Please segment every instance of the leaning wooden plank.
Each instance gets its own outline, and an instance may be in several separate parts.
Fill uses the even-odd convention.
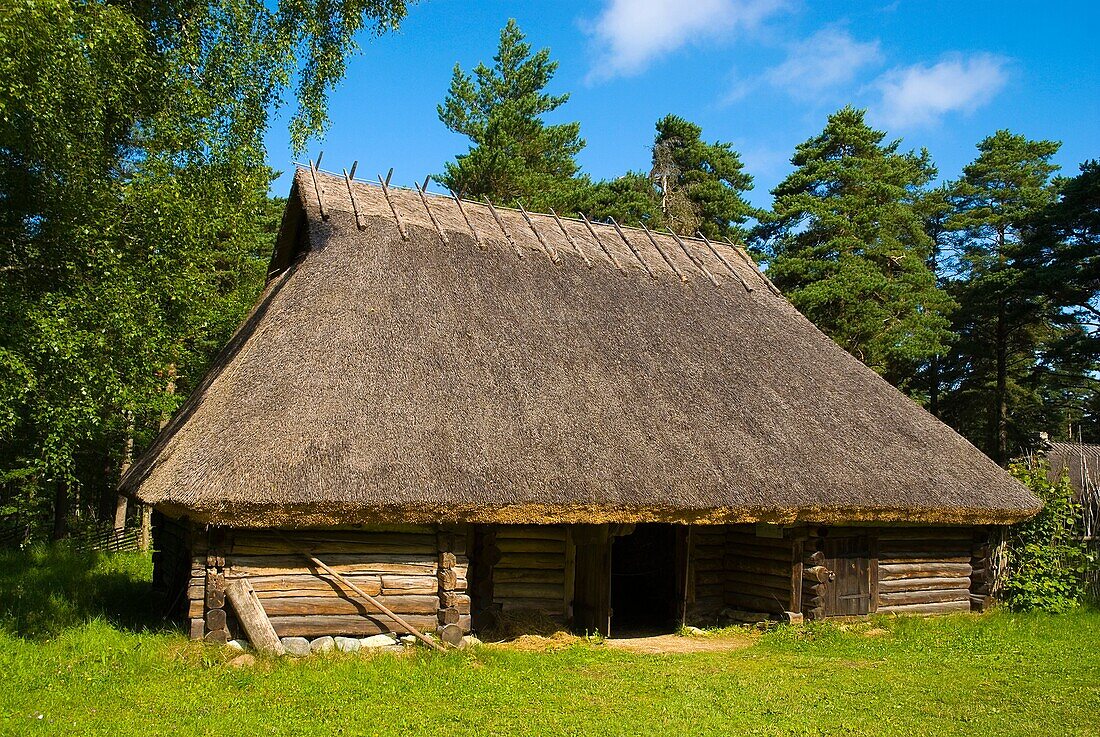
[[[444,651],[443,647],[435,641],[429,638],[400,616],[390,610],[360,588],[352,583],[341,574],[337,572],[316,557],[303,551],[298,553],[309,560],[315,565],[321,568],[338,581],[372,604],[377,609],[402,627],[409,633],[413,635],[434,649]]]
[[[238,579],[227,585],[226,594],[236,613],[238,621],[244,629],[253,647],[259,651],[282,655],[285,651],[262,605],[256,595],[248,579]]]

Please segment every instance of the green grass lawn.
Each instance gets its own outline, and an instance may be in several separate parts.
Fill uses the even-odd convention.
[[[85,558],[54,549],[0,557],[0,730],[5,734],[107,735],[548,734],[816,735],[821,734],[977,735],[984,734],[1100,734],[1100,613],[1088,610],[1061,616],[995,614],[931,619],[879,619],[845,628],[832,625],[781,628],[753,638],[751,646],[736,651],[669,655],[635,655],[584,641],[545,653],[486,647],[441,654],[420,651],[412,655],[335,655],[299,660],[262,660],[247,669],[230,668],[228,650],[189,643],[181,633],[159,627],[150,615],[147,559],[136,554]]]

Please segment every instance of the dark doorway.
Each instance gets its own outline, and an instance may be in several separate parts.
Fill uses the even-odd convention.
[[[661,630],[672,631],[678,624],[677,534],[675,526],[670,524],[637,524],[631,534],[614,538],[611,553],[611,627],[614,634],[621,635],[624,629],[643,631]]]

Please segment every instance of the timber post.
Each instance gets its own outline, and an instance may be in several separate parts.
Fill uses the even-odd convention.
[[[455,552],[456,546],[457,530],[451,526],[440,526],[437,533],[438,567],[438,589],[439,603],[437,615],[439,625],[437,633],[445,643],[456,647],[461,641],[464,631],[459,623],[461,615],[456,596],[457,576],[455,569],[457,561]]]

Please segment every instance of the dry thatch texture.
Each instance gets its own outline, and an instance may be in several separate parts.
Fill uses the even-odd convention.
[[[762,276],[730,247],[719,247],[735,274],[700,241],[685,242],[698,264],[668,235],[655,235],[665,257],[641,230],[623,229],[631,249],[611,226],[595,225],[599,245],[583,222],[562,220],[574,245],[551,216],[530,215],[547,249],[520,212],[496,208],[510,239],[484,204],[462,203],[483,245],[479,247],[454,200],[429,196],[432,213],[448,238],[444,244],[416,192],[391,188],[392,203],[410,238],[404,240],[380,187],[354,183],[359,228],[345,179],[319,173],[326,218],[322,218],[309,171],[299,171],[266,290],[250,316],[173,422],[123,481],[123,489],[173,515],[234,526],[298,526],[390,521],[561,522],[728,522],[751,521],[1006,523],[1026,517],[1039,507],[1036,499],[984,455],[838,347],[766,285]],[[687,280],[678,277],[665,258],[673,259]],[[698,263],[719,279],[715,287]]]
[[[1062,442],[1052,442],[1046,454],[1050,465],[1048,476],[1051,482],[1057,481],[1063,473],[1067,474],[1071,485],[1075,492],[1075,498],[1079,500],[1090,494],[1095,494],[1100,487],[1100,445]]]

